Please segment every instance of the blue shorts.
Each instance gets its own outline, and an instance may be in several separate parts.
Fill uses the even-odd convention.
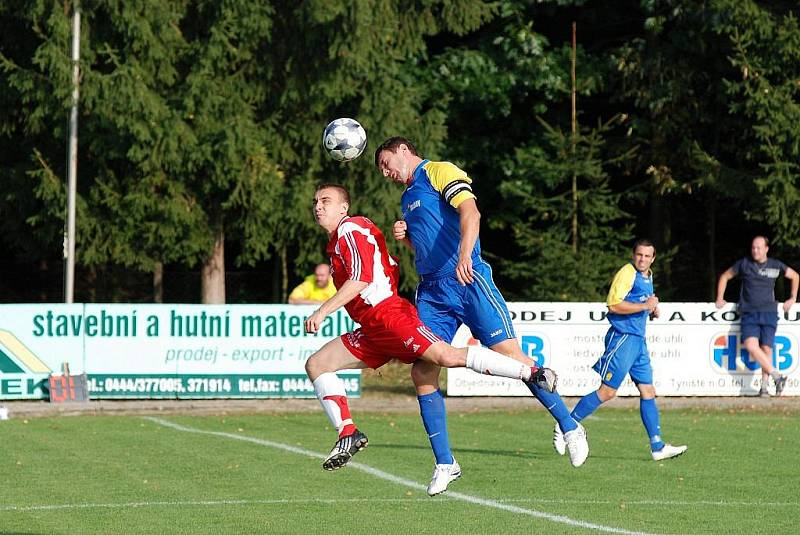
[[[753,337],[759,339],[759,345],[772,347],[774,343],[778,319],[778,315],[774,310],[767,312],[743,312],[741,318],[740,327],[742,340]]]
[[[612,326],[608,331],[605,337],[605,352],[592,368],[601,376],[601,382],[615,389],[619,388],[628,373],[635,384],[652,384],[652,369],[645,337],[617,332]]]
[[[474,282],[463,286],[459,283],[454,274],[431,280],[423,278],[417,288],[416,301],[420,319],[438,336],[447,342],[451,342],[458,328],[463,322],[482,344],[489,347],[506,340],[516,338],[512,322],[505,300],[493,282],[491,268],[486,262],[475,262],[473,266]]]

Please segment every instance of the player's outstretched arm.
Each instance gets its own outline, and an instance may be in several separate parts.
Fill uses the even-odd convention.
[[[336,294],[326,301],[310,316],[305,320],[305,328],[308,333],[316,333],[327,316],[348,303],[367,287],[369,283],[361,281],[351,280],[347,280],[338,290]]]

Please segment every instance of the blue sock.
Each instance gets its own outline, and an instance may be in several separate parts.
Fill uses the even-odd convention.
[[[602,403],[596,391],[594,391],[589,394],[585,395],[578,403],[573,410],[571,415],[578,423],[593,413]]]
[[[560,395],[556,392],[549,392],[545,389],[531,383],[525,383],[533,394],[550,413],[558,423],[564,433],[571,431],[577,428],[577,423],[570,414]]]
[[[651,451],[660,451],[665,445],[661,438],[660,421],[659,411],[656,404],[655,399],[640,399],[640,415],[645,428],[650,439]]]
[[[449,443],[449,439],[447,431],[447,424],[444,397],[438,388],[435,392],[417,397],[420,405],[420,412],[437,464],[452,464],[454,460]]]

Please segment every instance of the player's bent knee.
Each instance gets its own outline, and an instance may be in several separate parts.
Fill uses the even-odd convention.
[[[450,368],[464,366],[463,362],[459,364],[459,360],[445,353],[434,353],[429,355],[425,354],[425,360],[430,363],[434,364],[439,367],[444,368]]]
[[[308,376],[312,381],[324,373],[334,371],[327,364],[324,358],[322,358],[317,352],[307,360],[305,364],[305,369]]]
[[[313,354],[305,363],[304,368],[305,366],[306,374],[310,377],[315,377],[318,375],[317,370],[316,360]]]
[[[458,352],[455,348],[451,348],[440,355],[438,365],[445,368],[450,368],[461,367],[465,366],[465,360]]]

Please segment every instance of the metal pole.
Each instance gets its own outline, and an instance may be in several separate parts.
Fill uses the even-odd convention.
[[[577,88],[576,75],[576,22],[572,21],[572,28],[571,72],[571,143],[570,152],[573,160],[572,189],[572,249],[574,254],[577,254],[579,241],[578,210],[578,188],[577,173],[575,170],[576,162],[574,161],[575,155],[577,136],[577,122],[576,99]]]
[[[75,249],[76,186],[77,182],[77,142],[78,120],[79,84],[80,30],[80,13],[79,2],[76,1],[73,12],[72,29],[72,65],[73,69],[72,78],[73,89],[69,125],[68,156],[67,224],[65,243],[66,268],[65,297],[65,303],[73,303],[74,297]]]

